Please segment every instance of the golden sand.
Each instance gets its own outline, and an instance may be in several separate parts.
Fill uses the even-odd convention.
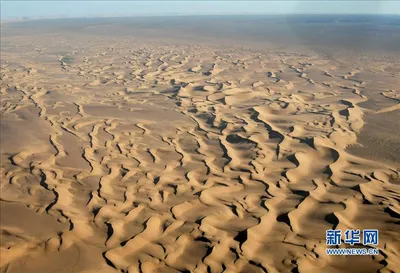
[[[399,195],[400,189],[398,165],[378,160],[371,160],[350,154],[346,149],[357,144],[357,134],[364,128],[364,114],[375,115],[399,111],[399,77],[390,77],[380,82],[396,64],[370,61],[362,64],[348,60],[332,60],[318,55],[289,52],[265,52],[213,46],[162,45],[124,40],[112,41],[102,37],[88,41],[47,37],[21,36],[7,42],[14,45],[2,48],[1,63],[1,247],[1,272],[13,273],[82,272],[230,272],[377,272],[396,272],[400,269]],[[326,256],[325,231],[331,229],[380,229],[379,256]],[[388,100],[379,109],[367,110],[359,105],[370,100],[366,90],[377,85]]]

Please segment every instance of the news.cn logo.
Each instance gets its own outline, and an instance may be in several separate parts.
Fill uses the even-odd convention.
[[[344,233],[344,238],[343,243],[353,246],[356,244],[360,245],[361,244],[365,246],[377,246],[379,242],[379,231],[376,229],[365,229],[361,232],[358,228],[357,230],[351,229],[347,229]],[[365,248],[326,248],[326,255],[379,255],[379,249],[375,248],[367,247]],[[333,230],[331,229],[326,231],[326,246],[338,246],[342,245],[342,230]]]

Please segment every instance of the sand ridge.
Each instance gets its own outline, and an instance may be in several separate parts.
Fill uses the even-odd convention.
[[[17,37],[2,48],[1,85],[2,106],[1,201],[10,206],[26,206],[38,215],[54,220],[45,236],[27,232],[29,228],[18,229],[13,221],[2,223],[2,272],[305,272],[342,272],[350,269],[354,272],[393,272],[400,267],[399,258],[400,248],[398,224],[399,206],[399,172],[395,166],[382,162],[372,161],[349,154],[346,148],[357,143],[357,135],[363,127],[365,109],[358,104],[369,101],[364,91],[369,85],[358,77],[363,71],[319,56],[288,53],[260,52],[202,46],[143,44],[133,41],[116,41],[100,38],[87,43],[51,37],[46,41],[33,38],[29,42]],[[379,228],[381,255],[374,257],[331,257],[325,255],[325,231],[331,228]],[[375,112],[398,111],[398,90],[393,86],[381,93],[396,102]],[[382,69],[372,65],[367,69],[379,79]]]

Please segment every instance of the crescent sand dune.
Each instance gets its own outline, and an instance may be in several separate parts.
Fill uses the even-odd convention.
[[[278,47],[226,44],[235,36],[229,32],[219,40],[207,29],[188,31],[188,26],[175,27],[165,23],[164,28],[143,19],[101,21],[81,20],[20,23],[2,23],[1,72],[1,214],[0,273],[80,272],[84,273],[141,272],[244,272],[400,272],[400,175],[399,126],[400,70],[395,55],[377,56],[367,53],[361,56],[354,53],[333,55],[293,42],[286,48]],[[325,253],[326,243],[325,231],[329,229],[379,229],[379,254],[374,256],[329,256]],[[199,19],[207,25],[216,18]],[[253,39],[260,45],[261,34]],[[251,34],[238,31],[238,36]],[[303,28],[301,34],[308,35]]]

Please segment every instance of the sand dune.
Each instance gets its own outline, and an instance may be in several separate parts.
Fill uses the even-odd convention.
[[[392,101],[378,109],[368,110],[370,75],[377,81],[385,81],[385,72],[374,62],[363,64],[325,58],[318,55],[301,55],[291,52],[279,53],[205,46],[163,45],[91,36],[89,41],[48,37],[43,38],[9,37],[2,49],[1,118],[1,272],[336,272],[396,272],[400,269],[399,195],[400,189],[398,164],[355,156],[346,149],[358,143],[358,136],[364,125],[364,114],[373,111],[377,114],[399,111],[398,77],[384,82],[381,97]],[[379,256],[337,257],[325,255],[325,231],[331,228],[380,228]]]

